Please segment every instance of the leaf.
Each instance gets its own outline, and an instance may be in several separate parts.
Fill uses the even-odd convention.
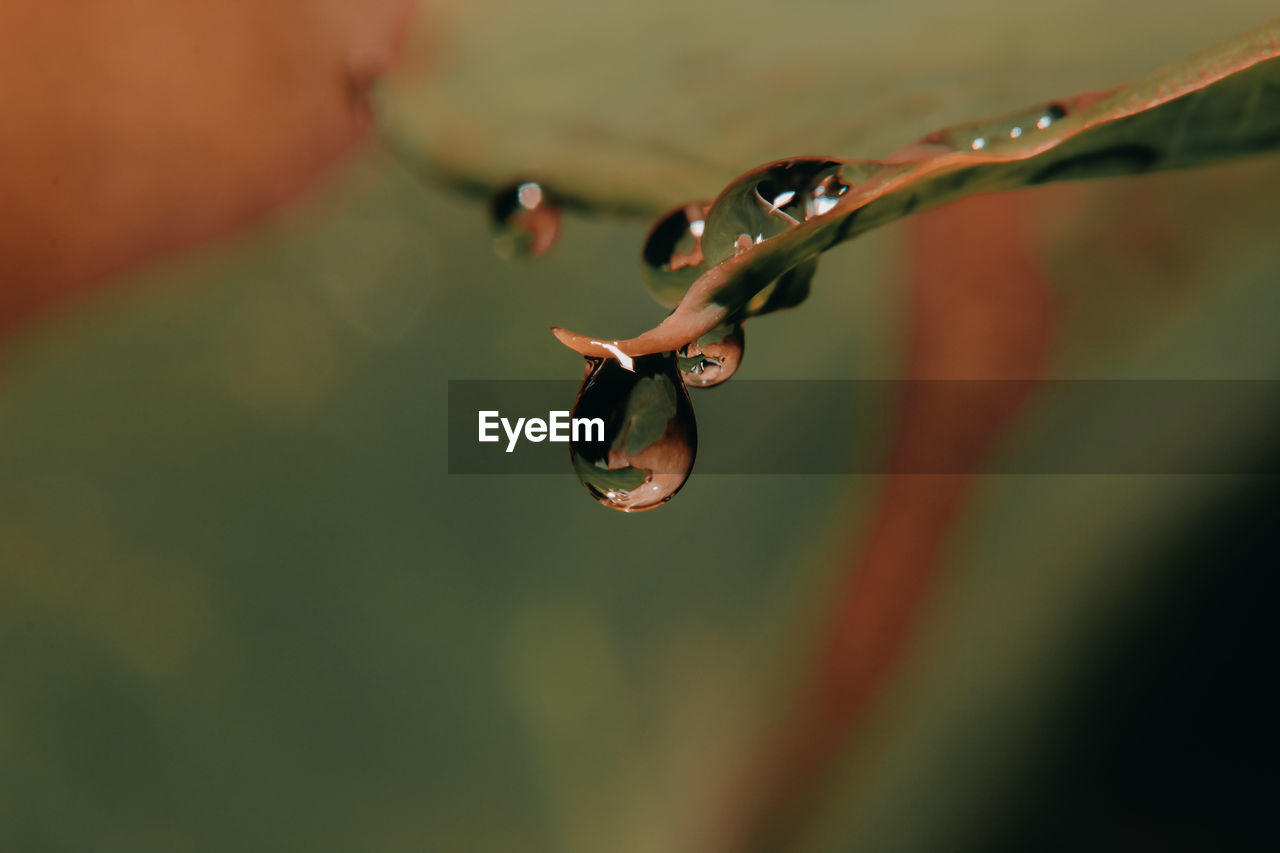
[[[708,212],[703,240],[704,270],[675,311],[656,328],[630,340],[611,340],[612,351],[604,349],[600,340],[555,328],[559,340],[584,355],[607,357],[619,350],[631,356],[674,350],[744,310],[750,299],[770,282],[839,243],[897,219],[977,192],[1013,189],[1056,181],[1182,168],[1278,149],[1280,140],[1280,20],[1162,70],[1134,85],[1047,103],[1006,116],[937,131],[882,161],[837,161],[814,158],[779,161],[751,171],[723,190]],[[825,189],[824,200],[840,187],[833,206],[795,208],[794,216],[780,206],[794,206],[816,181]]]
[[[939,0],[913,0],[892,4],[833,4],[826,0],[798,0],[784,9],[718,0],[696,4],[667,0],[605,7],[584,0],[553,0],[538,4],[479,0],[466,4],[424,3],[403,60],[379,94],[379,117],[388,138],[409,161],[453,184],[484,194],[525,173],[535,173],[572,203],[609,211],[657,214],[691,198],[710,197],[754,165],[802,154],[878,158],[934,129],[1017,108],[1057,94],[1096,90],[1129,80],[1255,26],[1276,13],[1271,0],[1240,0],[1224,7],[1183,0],[1157,6],[1081,0],[1067,6],[979,0],[959,6]]]

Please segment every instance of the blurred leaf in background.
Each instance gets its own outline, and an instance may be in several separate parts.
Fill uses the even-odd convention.
[[[0,173],[0,196],[6,200],[0,226],[0,333],[85,286],[147,261],[238,230],[298,195],[321,178],[369,132],[368,88],[392,62],[414,6],[412,0],[277,0],[268,4],[237,0],[82,0],[72,9],[35,0],[7,0],[0,9],[0,103],[6,115],[0,146],[6,165]]]

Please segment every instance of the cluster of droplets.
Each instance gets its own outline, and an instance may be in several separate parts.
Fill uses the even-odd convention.
[[[738,371],[745,353],[744,319],[797,304],[806,297],[817,260],[810,260],[793,269],[757,293],[738,316],[681,347],[679,351],[626,359],[588,357],[586,374],[574,407],[574,418],[600,417],[606,426],[603,441],[571,440],[570,449],[575,471],[590,494],[607,507],[629,512],[652,508],[670,499],[688,479],[696,453],[696,424],[687,388],[710,388],[726,382]],[[642,268],[646,285],[657,301],[670,309],[678,305],[694,282],[713,264],[831,211],[849,191],[838,161],[812,158],[782,161],[751,172],[729,186],[713,204],[700,200],[680,205],[658,219],[646,239],[642,253]]]
[[[630,358],[614,349],[612,358],[588,357],[585,376],[573,408],[574,419],[601,419],[605,434],[574,436],[569,448],[575,471],[591,495],[610,508],[630,512],[653,508],[671,499],[688,479],[696,456],[697,428],[687,389],[716,387],[734,376],[745,356],[744,319],[800,304],[807,296],[817,263],[816,257],[801,262],[759,290],[725,323],[674,351]],[[702,274],[724,261],[836,209],[859,177],[858,167],[877,169],[876,163],[817,158],[796,158],[768,164],[745,174],[728,186],[713,203],[698,199],[677,207],[658,219],[645,241],[641,267],[648,290],[660,304],[674,309]],[[535,181],[518,181],[494,195],[490,205],[496,250],[504,257],[537,257],[556,242],[560,227],[559,205],[547,189]],[[956,127],[927,136],[920,144],[985,153],[1049,128],[1068,115],[1064,105],[1052,104],[992,122]]]
[[[741,319],[709,331],[677,351],[633,358],[587,358],[587,370],[573,410],[573,418],[600,419],[605,425],[604,435],[575,434],[569,445],[574,469],[589,493],[607,507],[628,512],[647,510],[668,501],[687,482],[696,454],[696,424],[687,388],[709,388],[729,380],[739,368],[744,355],[744,331]],[[702,241],[712,203],[696,200],[676,208],[656,221],[642,250],[645,280],[653,296],[669,309],[677,305],[706,267]],[[552,248],[560,232],[560,208],[552,192],[536,181],[515,181],[491,197],[490,210],[495,249],[504,258],[534,258]],[[806,207],[802,209],[777,196],[786,192],[777,179],[795,177],[788,167],[761,177],[761,187],[751,204],[765,206],[778,202],[773,213],[781,223],[797,224],[805,218],[827,212],[846,188],[832,173],[812,179],[812,185],[791,191]],[[828,170],[834,161],[821,161]]]
[[[552,192],[536,181],[527,180],[514,182],[495,193],[490,199],[489,208],[495,251],[505,259],[538,257],[548,251],[555,243],[560,232],[561,222],[559,205]]]
[[[1005,143],[1019,140],[1038,131],[1046,130],[1066,116],[1066,109],[1060,104],[1051,104],[1039,110],[1024,113],[978,127],[967,126],[942,132],[937,140],[953,147],[979,152],[997,149]]]
[[[590,494],[606,507],[628,512],[647,510],[668,501],[683,485],[692,471],[697,445],[696,422],[688,388],[710,388],[731,379],[742,362],[744,350],[743,324],[736,321],[708,332],[677,351],[624,359],[587,357],[585,375],[572,411],[573,419],[601,419],[604,425],[603,437],[587,432],[573,437],[569,445],[575,472]]]
[[[670,499],[688,479],[696,453],[696,426],[687,388],[710,388],[726,382],[738,371],[745,353],[744,320],[799,304],[807,297],[818,260],[814,256],[795,265],[773,281],[742,294],[744,304],[725,322],[675,351],[631,358],[612,347],[613,358],[587,357],[587,370],[574,407],[574,418],[600,419],[605,425],[603,437],[576,437],[569,443],[575,471],[589,492],[605,506],[628,512],[652,508]],[[677,307],[697,280],[712,267],[837,209],[850,192],[850,184],[866,179],[865,169],[879,168],[873,161],[840,161],[822,158],[797,158],[773,162],[745,174],[727,186],[714,202],[697,200],[678,206],[657,220],[645,242],[641,260],[644,280],[653,297],[668,309]],[[556,242],[561,227],[560,204],[552,191],[535,180],[513,181],[491,197],[490,210],[495,250],[505,258],[535,258],[547,252]],[[913,156],[919,147],[941,146],[952,151],[991,152],[1049,129],[1068,115],[1066,106],[1056,103],[989,122],[954,127],[931,135],[903,152]]]
[[[741,366],[745,350],[744,319],[798,304],[807,296],[816,259],[797,266],[755,294],[738,316],[673,352],[630,358],[587,358],[587,370],[574,407],[574,418],[601,419],[605,426],[603,437],[587,435],[569,442],[574,469],[589,492],[605,506],[630,512],[652,508],[670,499],[688,479],[696,453],[696,424],[687,388],[711,388],[729,380]],[[834,209],[849,190],[838,160],[803,158],[776,162],[751,172],[729,185],[714,203],[700,200],[681,205],[660,218],[649,233],[642,254],[644,281],[658,302],[673,309],[707,268]],[[560,207],[552,191],[534,180],[520,180],[507,185],[489,200],[495,250],[505,258],[534,258],[553,247],[560,230]]]

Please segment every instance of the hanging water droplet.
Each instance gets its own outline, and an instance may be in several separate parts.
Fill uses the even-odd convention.
[[[1009,137],[1015,139],[1020,138],[1023,132],[1021,126],[1014,126],[1009,132]]]
[[[609,508],[630,512],[647,510],[666,502],[684,485],[694,464],[697,442],[695,417],[673,352],[634,358],[630,371],[615,359],[587,358],[587,372],[573,409],[572,418],[603,423],[603,434],[590,428],[571,436],[570,453],[578,477],[593,497]]]
[[[971,150],[978,151],[984,149],[986,145],[986,139],[980,136],[973,139],[970,144]]]
[[[725,382],[735,374],[743,359],[745,343],[743,323],[717,327],[681,349],[678,354],[678,364],[685,384],[691,387],[708,388]]]
[[[504,259],[538,257],[554,246],[560,230],[560,211],[551,192],[535,181],[520,181],[512,184],[493,195],[489,204],[495,250]]]
[[[706,201],[695,201],[678,207],[657,221],[645,242],[642,255],[644,277],[651,294],[664,306],[673,307],[679,303],[690,286],[702,272],[702,259],[701,238],[705,224],[705,214],[711,203]]]

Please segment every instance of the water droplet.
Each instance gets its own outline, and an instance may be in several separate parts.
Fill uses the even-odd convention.
[[[970,142],[970,146],[974,151],[982,150],[986,145],[986,141],[984,137],[977,137]]]
[[[685,384],[691,387],[708,388],[725,382],[735,374],[743,359],[745,344],[743,323],[736,323],[717,327],[681,349],[677,355],[679,368]]]
[[[628,512],[647,510],[666,502],[684,485],[694,464],[697,442],[695,417],[673,352],[633,358],[633,370],[627,370],[615,359],[587,358],[587,372],[573,409],[572,418],[602,421],[604,434],[588,429],[571,437],[570,450],[576,474],[593,497],[610,508]]]
[[[1054,122],[1066,116],[1066,111],[1062,106],[1054,104],[1055,105],[1049,105],[1036,121],[1036,127],[1041,130],[1046,129]]]
[[[1010,138],[1016,139],[1020,137],[1023,132],[1021,126],[1014,126],[1009,132]]]
[[[701,237],[704,229],[706,212],[710,205],[708,201],[694,201],[678,207],[659,219],[648,235],[642,253],[644,278],[651,293],[660,303],[668,307],[676,306],[702,271]]]
[[[809,219],[826,214],[833,209],[849,188],[840,175],[842,164],[838,161],[820,158],[803,158],[776,162],[745,174],[726,188],[707,213],[702,245],[707,261],[714,264],[789,230]]]
[[[552,193],[536,181],[519,181],[494,194],[489,203],[495,249],[504,259],[538,257],[554,246],[560,230],[560,212]]]
[[[833,161],[798,161],[762,176],[756,187],[757,197],[768,213],[779,217],[788,224],[797,225],[802,221],[827,213],[849,189],[840,179],[840,164]]]

